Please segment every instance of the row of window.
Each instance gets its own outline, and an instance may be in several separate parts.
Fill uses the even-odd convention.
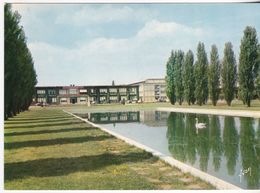
[[[71,94],[78,94],[78,90],[76,89],[71,89],[67,90],[63,89],[60,89],[59,92],[60,95]],[[50,90],[48,90],[48,94],[51,95],[57,95],[56,90],[52,89]],[[87,93],[87,89],[79,89],[79,93],[81,94],[85,94]],[[46,90],[39,90],[41,89],[37,90],[37,94],[45,94],[46,92]],[[117,89],[115,88],[110,88],[109,91],[111,93],[117,93]],[[127,89],[125,88],[119,88],[119,92],[122,93],[126,93]],[[136,93],[136,88],[129,88],[129,92],[132,93]],[[102,93],[107,93],[108,89],[99,89],[99,92]],[[95,93],[95,90],[93,89],[90,90],[91,93]]]
[[[60,103],[66,103],[71,99],[63,97],[61,98],[60,99]],[[87,102],[87,98],[85,97],[79,97],[77,100],[77,101],[82,102]],[[47,102],[45,97],[38,97],[37,100],[39,102]],[[51,97],[53,98],[50,98],[48,102],[55,103],[57,103],[57,98],[55,97]],[[111,101],[118,101],[118,97],[116,96],[110,96],[109,99]],[[107,99],[107,97],[105,96],[101,96],[100,99],[101,102],[105,102]],[[135,96],[130,96],[130,100],[137,100],[137,97]],[[96,101],[96,97],[90,97],[89,100],[92,101]],[[127,97],[126,96],[122,96],[121,98],[120,96],[121,100],[127,100]]]

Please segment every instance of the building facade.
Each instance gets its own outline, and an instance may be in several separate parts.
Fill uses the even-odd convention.
[[[143,102],[166,102],[168,99],[166,95],[166,83],[165,79],[159,78],[156,78],[152,79],[147,79],[143,81],[134,83],[129,85],[139,86],[139,100]]]
[[[122,85],[112,86],[81,86],[69,85],[71,86],[66,86],[58,87],[60,86],[50,87],[51,86],[43,87],[36,87],[35,96],[34,102],[38,103],[59,104],[91,104],[114,103],[119,103],[123,101],[136,102],[139,100],[139,87],[137,86]]]

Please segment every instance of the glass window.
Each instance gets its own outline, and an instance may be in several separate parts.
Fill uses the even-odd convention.
[[[107,93],[107,89],[100,89],[100,93]]]
[[[136,93],[136,88],[130,88],[129,91],[130,89],[130,93]]]
[[[77,94],[77,89],[70,89],[69,92],[69,94]]]
[[[82,94],[87,93],[87,89],[81,89],[79,90],[80,94]]]
[[[126,92],[126,88],[120,88],[119,91],[122,92]]]
[[[67,102],[67,98],[62,98],[61,97],[60,102]]]
[[[66,94],[67,94],[67,90],[61,89],[60,91],[59,89],[59,94],[63,95]]]
[[[56,103],[57,102],[57,98],[52,97],[54,98],[52,98],[52,103]]]
[[[86,97],[80,97],[80,102],[86,102]]]
[[[116,96],[110,96],[110,100],[118,100],[118,97]]]
[[[51,95],[55,95],[56,93],[56,91],[52,89],[53,90],[48,90],[48,94]]]
[[[45,94],[45,90],[37,90],[37,94]]]
[[[89,90],[92,92],[90,93],[96,93],[96,90],[94,89]]]
[[[109,91],[111,93],[117,93],[117,89],[115,88],[110,88]]]
[[[46,102],[46,98],[40,97],[36,99],[38,100],[36,101],[41,102]]]
[[[102,96],[101,98],[100,96],[100,101],[105,101],[106,99],[106,97]]]

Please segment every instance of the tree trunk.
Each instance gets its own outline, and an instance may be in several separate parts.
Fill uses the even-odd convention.
[[[227,101],[227,105],[230,106],[231,106],[231,101]]]
[[[247,100],[247,106],[250,107],[251,105],[251,100]]]

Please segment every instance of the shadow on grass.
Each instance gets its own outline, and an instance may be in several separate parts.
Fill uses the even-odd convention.
[[[75,120],[75,118],[71,117],[67,117],[69,118],[61,118],[55,119],[55,118],[44,120],[33,120],[27,121],[29,120],[25,121],[7,121],[4,123],[5,125],[18,124],[32,124],[41,123],[56,122],[64,121]]]
[[[67,158],[52,158],[35,160],[23,162],[9,163],[4,164],[4,175],[5,181],[11,181],[17,179],[21,179],[29,177],[39,177],[60,176],[67,175],[71,173],[78,172],[85,172],[90,171],[97,170],[110,165],[117,165],[128,162],[140,162],[145,160],[151,158],[151,154],[146,152],[142,152],[136,153],[133,152],[125,154],[111,154],[107,153],[98,155],[86,156]]]
[[[31,135],[43,134],[58,133],[66,132],[77,131],[82,131],[86,130],[84,131],[93,130],[97,130],[97,128],[93,127],[85,127],[83,128],[69,128],[61,129],[45,130],[33,131],[17,132],[5,133],[4,135],[5,137],[12,136]]]
[[[88,136],[80,137],[64,138],[60,138],[45,140],[37,140],[29,141],[15,142],[5,143],[4,145],[4,149],[8,150],[9,149],[16,149],[30,147],[34,147],[47,146],[56,145],[71,144],[78,143],[82,143],[90,141],[100,141],[112,138],[114,138],[113,136],[105,135],[101,135],[97,136]]]
[[[59,126],[65,126],[75,124],[84,123],[81,121],[75,120],[72,122],[68,122],[54,123],[50,123],[42,124],[44,123],[39,124],[27,125],[21,125],[11,126],[5,127],[5,129],[9,129],[24,128],[33,128],[44,127]]]
[[[27,121],[31,121],[44,120],[54,119],[65,118],[72,118],[72,116],[53,116],[49,115],[51,116],[40,117],[34,118],[11,118],[7,120],[11,122]]]

